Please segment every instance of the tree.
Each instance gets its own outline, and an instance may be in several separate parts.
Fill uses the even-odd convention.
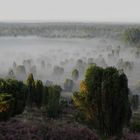
[[[26,94],[27,92],[26,87],[23,83],[23,82],[11,79],[5,79],[7,80],[1,79],[0,80],[0,111],[1,109],[5,112],[1,112],[1,113],[2,117],[4,115],[5,117],[5,119],[17,114],[19,114],[23,112],[25,105],[26,98]],[[0,118],[2,119],[4,117]]]
[[[42,105],[45,109],[46,108],[48,103],[48,98],[49,94],[48,91],[49,93],[48,88],[47,86],[44,86],[43,93]]]
[[[104,69],[100,67],[96,66],[91,66],[86,70],[85,80],[81,82],[80,91],[75,93],[74,92],[73,98],[75,105],[77,105],[80,110],[84,111],[85,117],[87,121],[91,123],[99,130],[101,134],[107,135],[112,135],[120,133],[123,127],[128,124],[129,120],[130,120],[131,112],[130,105],[128,97],[128,87],[127,78],[125,74],[124,73],[120,73],[116,68],[110,67]]]
[[[34,78],[32,73],[30,73],[28,77],[26,82],[28,90],[27,101],[27,105],[31,107],[32,107],[33,103],[35,99],[35,94],[34,96],[35,92],[35,85]]]
[[[73,80],[69,79],[66,79],[64,83],[64,89],[67,91],[71,91],[73,88],[74,84]]]
[[[37,80],[36,82],[35,80],[35,102],[38,108],[40,108],[42,104],[43,94],[43,84],[41,80]]]
[[[6,85],[5,88],[6,86],[5,92],[10,93],[8,94],[12,94],[12,96],[13,96],[15,100],[14,105],[14,114],[19,114],[23,112],[25,106],[26,98],[27,88],[23,83],[23,82],[11,79],[7,79],[6,81]]]
[[[7,93],[0,93],[0,121],[6,120],[12,116],[14,112],[14,101],[15,101],[13,97],[11,97],[13,96]]]
[[[76,69],[75,68],[72,72],[72,78],[73,80],[77,80],[79,77],[79,71]]]
[[[54,118],[57,117],[60,111],[60,99],[61,87],[57,86],[53,86],[49,87],[49,89],[48,101],[47,108],[47,113],[48,117]]]

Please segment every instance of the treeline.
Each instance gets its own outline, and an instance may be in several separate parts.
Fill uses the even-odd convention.
[[[61,104],[60,99],[61,87],[59,86],[49,86],[51,87],[44,86],[41,80],[34,80],[33,74],[30,74],[28,77],[26,82],[25,83],[15,80],[11,79],[3,80],[5,79],[0,79],[0,120],[6,120],[15,115],[19,114],[23,112],[26,105],[29,108],[36,107],[39,109],[47,110],[46,111],[49,117],[57,117],[61,110],[62,105]]]
[[[131,29],[126,29],[123,35],[123,37],[124,41],[129,43],[136,44],[140,42],[140,28],[129,28]]]
[[[120,34],[121,36],[123,32],[126,28],[130,27],[131,28],[133,27],[130,25],[121,25],[115,24],[117,25],[105,24],[86,23],[11,23],[5,24],[7,23],[2,24],[1,22],[0,27],[0,36],[35,36],[51,38],[87,38],[102,37],[119,38]]]

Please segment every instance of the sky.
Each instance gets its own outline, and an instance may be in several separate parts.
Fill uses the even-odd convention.
[[[9,22],[12,21],[22,22],[43,21],[57,21],[84,22],[119,22],[140,23],[140,0],[0,0],[0,22],[5,21]]]

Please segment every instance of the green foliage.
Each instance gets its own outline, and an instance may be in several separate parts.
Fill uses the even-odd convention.
[[[5,79],[0,79],[0,120],[7,119],[10,117],[23,112],[25,105],[29,106],[27,107],[31,107],[35,106],[39,108],[44,107],[45,111],[46,110],[49,117],[57,117],[61,110],[62,109],[67,105],[64,99],[60,103],[60,99],[61,87],[56,85],[51,87],[43,86],[43,84],[41,80],[38,80],[34,81],[34,79],[33,74],[29,74],[28,79],[27,77],[26,85],[19,81],[11,79],[3,80]]]
[[[0,93],[0,121],[6,120],[11,117],[14,113],[14,104],[15,100],[14,100],[13,96],[7,93]]]
[[[15,107],[14,111],[15,109],[15,114],[19,114],[23,112],[25,106],[26,98],[27,87],[21,82],[16,80],[9,79],[6,81],[8,86],[7,89],[7,91],[5,91],[11,94],[12,94],[15,99]]]
[[[28,89],[27,100],[27,106],[32,107],[33,104],[35,99],[35,94],[34,96],[35,92],[35,83],[34,78],[32,73],[30,74],[29,75],[27,79],[26,84]]]
[[[13,109],[14,107],[13,115],[22,113],[24,109],[25,105],[26,98],[26,94],[27,90],[25,85],[23,84],[24,83],[16,80],[11,79],[3,80],[5,79],[0,79],[0,94],[3,93],[7,93],[12,96],[12,97],[14,100],[14,104]]]
[[[82,110],[80,110],[74,114],[74,117],[76,121],[81,122],[81,123],[85,121],[86,117],[85,119],[85,112]]]
[[[48,96],[49,95],[48,91],[49,93],[48,88],[47,86],[44,86],[43,90],[43,94],[42,105],[43,107],[47,107],[48,101]]]
[[[61,97],[60,102],[61,109],[63,109],[67,107],[68,107],[68,103],[66,99],[66,98]]]
[[[26,82],[29,87],[32,88],[34,85],[34,78],[32,73],[30,73],[28,77]]]
[[[48,117],[53,118],[57,117],[59,115],[60,109],[60,91],[61,93],[60,88],[59,86],[52,86],[50,87],[49,88],[48,102],[47,107],[47,113]]]
[[[63,100],[62,99],[60,103],[60,99],[61,87],[56,85],[51,87],[43,86],[43,84],[41,80],[38,80],[34,81],[34,79],[33,74],[29,74],[28,79],[27,77],[26,85],[19,81],[11,79],[3,80],[5,79],[0,79],[0,120],[7,119],[12,116],[18,114],[22,113],[26,104],[28,107],[32,107],[35,106],[39,108],[44,107],[49,117],[57,117],[60,112],[60,110],[66,106],[66,102]]]
[[[36,82],[35,80],[35,102],[38,108],[40,108],[42,104],[43,94],[43,84],[41,80],[37,80]]]
[[[56,85],[48,87],[47,86],[43,86],[43,84],[41,80],[38,80],[34,81],[34,79],[33,74],[30,74],[27,79],[26,84],[28,89],[27,98],[27,106],[29,107],[33,107],[33,105],[36,105],[40,110],[41,106],[43,110],[46,110],[49,117],[57,117],[60,111],[61,106],[60,103],[60,99],[61,87]]]
[[[128,124],[129,121],[131,116],[131,111],[129,102],[128,97],[128,89],[127,78],[125,74],[124,73],[120,73],[116,68],[110,67],[104,69],[100,67],[96,66],[91,66],[86,70],[85,80],[81,82],[84,83],[84,90],[80,90],[80,92],[78,92],[74,93],[73,98],[75,105],[80,108],[79,109],[83,110],[85,114],[86,120],[94,125],[100,132],[102,134],[106,135],[106,136],[115,134],[120,133],[123,127]]]

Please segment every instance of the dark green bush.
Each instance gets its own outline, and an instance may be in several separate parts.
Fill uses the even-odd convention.
[[[130,126],[130,130],[133,132],[139,132],[140,134],[140,122],[138,121],[133,121]]]
[[[80,122],[84,122],[86,118],[84,111],[80,110],[74,114],[74,117],[76,121]]]
[[[6,120],[11,117],[14,113],[14,103],[15,101],[12,95],[5,93],[0,93],[0,121]]]
[[[60,103],[61,109],[62,109],[66,107],[68,107],[68,103],[66,99],[65,98],[61,98]]]
[[[0,94],[1,98],[0,101],[1,107],[2,105],[1,109],[5,106],[10,106],[9,109],[8,108],[6,109],[9,110],[4,113],[1,114],[6,114],[6,116],[10,116],[9,117],[5,117],[6,119],[9,118],[11,116],[22,113],[24,109],[26,100],[27,87],[23,84],[24,83],[13,79],[9,79],[5,80],[4,79],[0,79]],[[12,104],[11,106],[11,102],[12,100]],[[8,114],[6,113],[9,112]],[[12,106],[12,110],[11,108]],[[1,118],[3,118],[2,116]]]
[[[50,87],[49,88],[48,102],[47,107],[47,113],[48,117],[53,118],[58,117],[60,110],[60,93],[61,91],[59,87],[57,86],[52,86]]]

